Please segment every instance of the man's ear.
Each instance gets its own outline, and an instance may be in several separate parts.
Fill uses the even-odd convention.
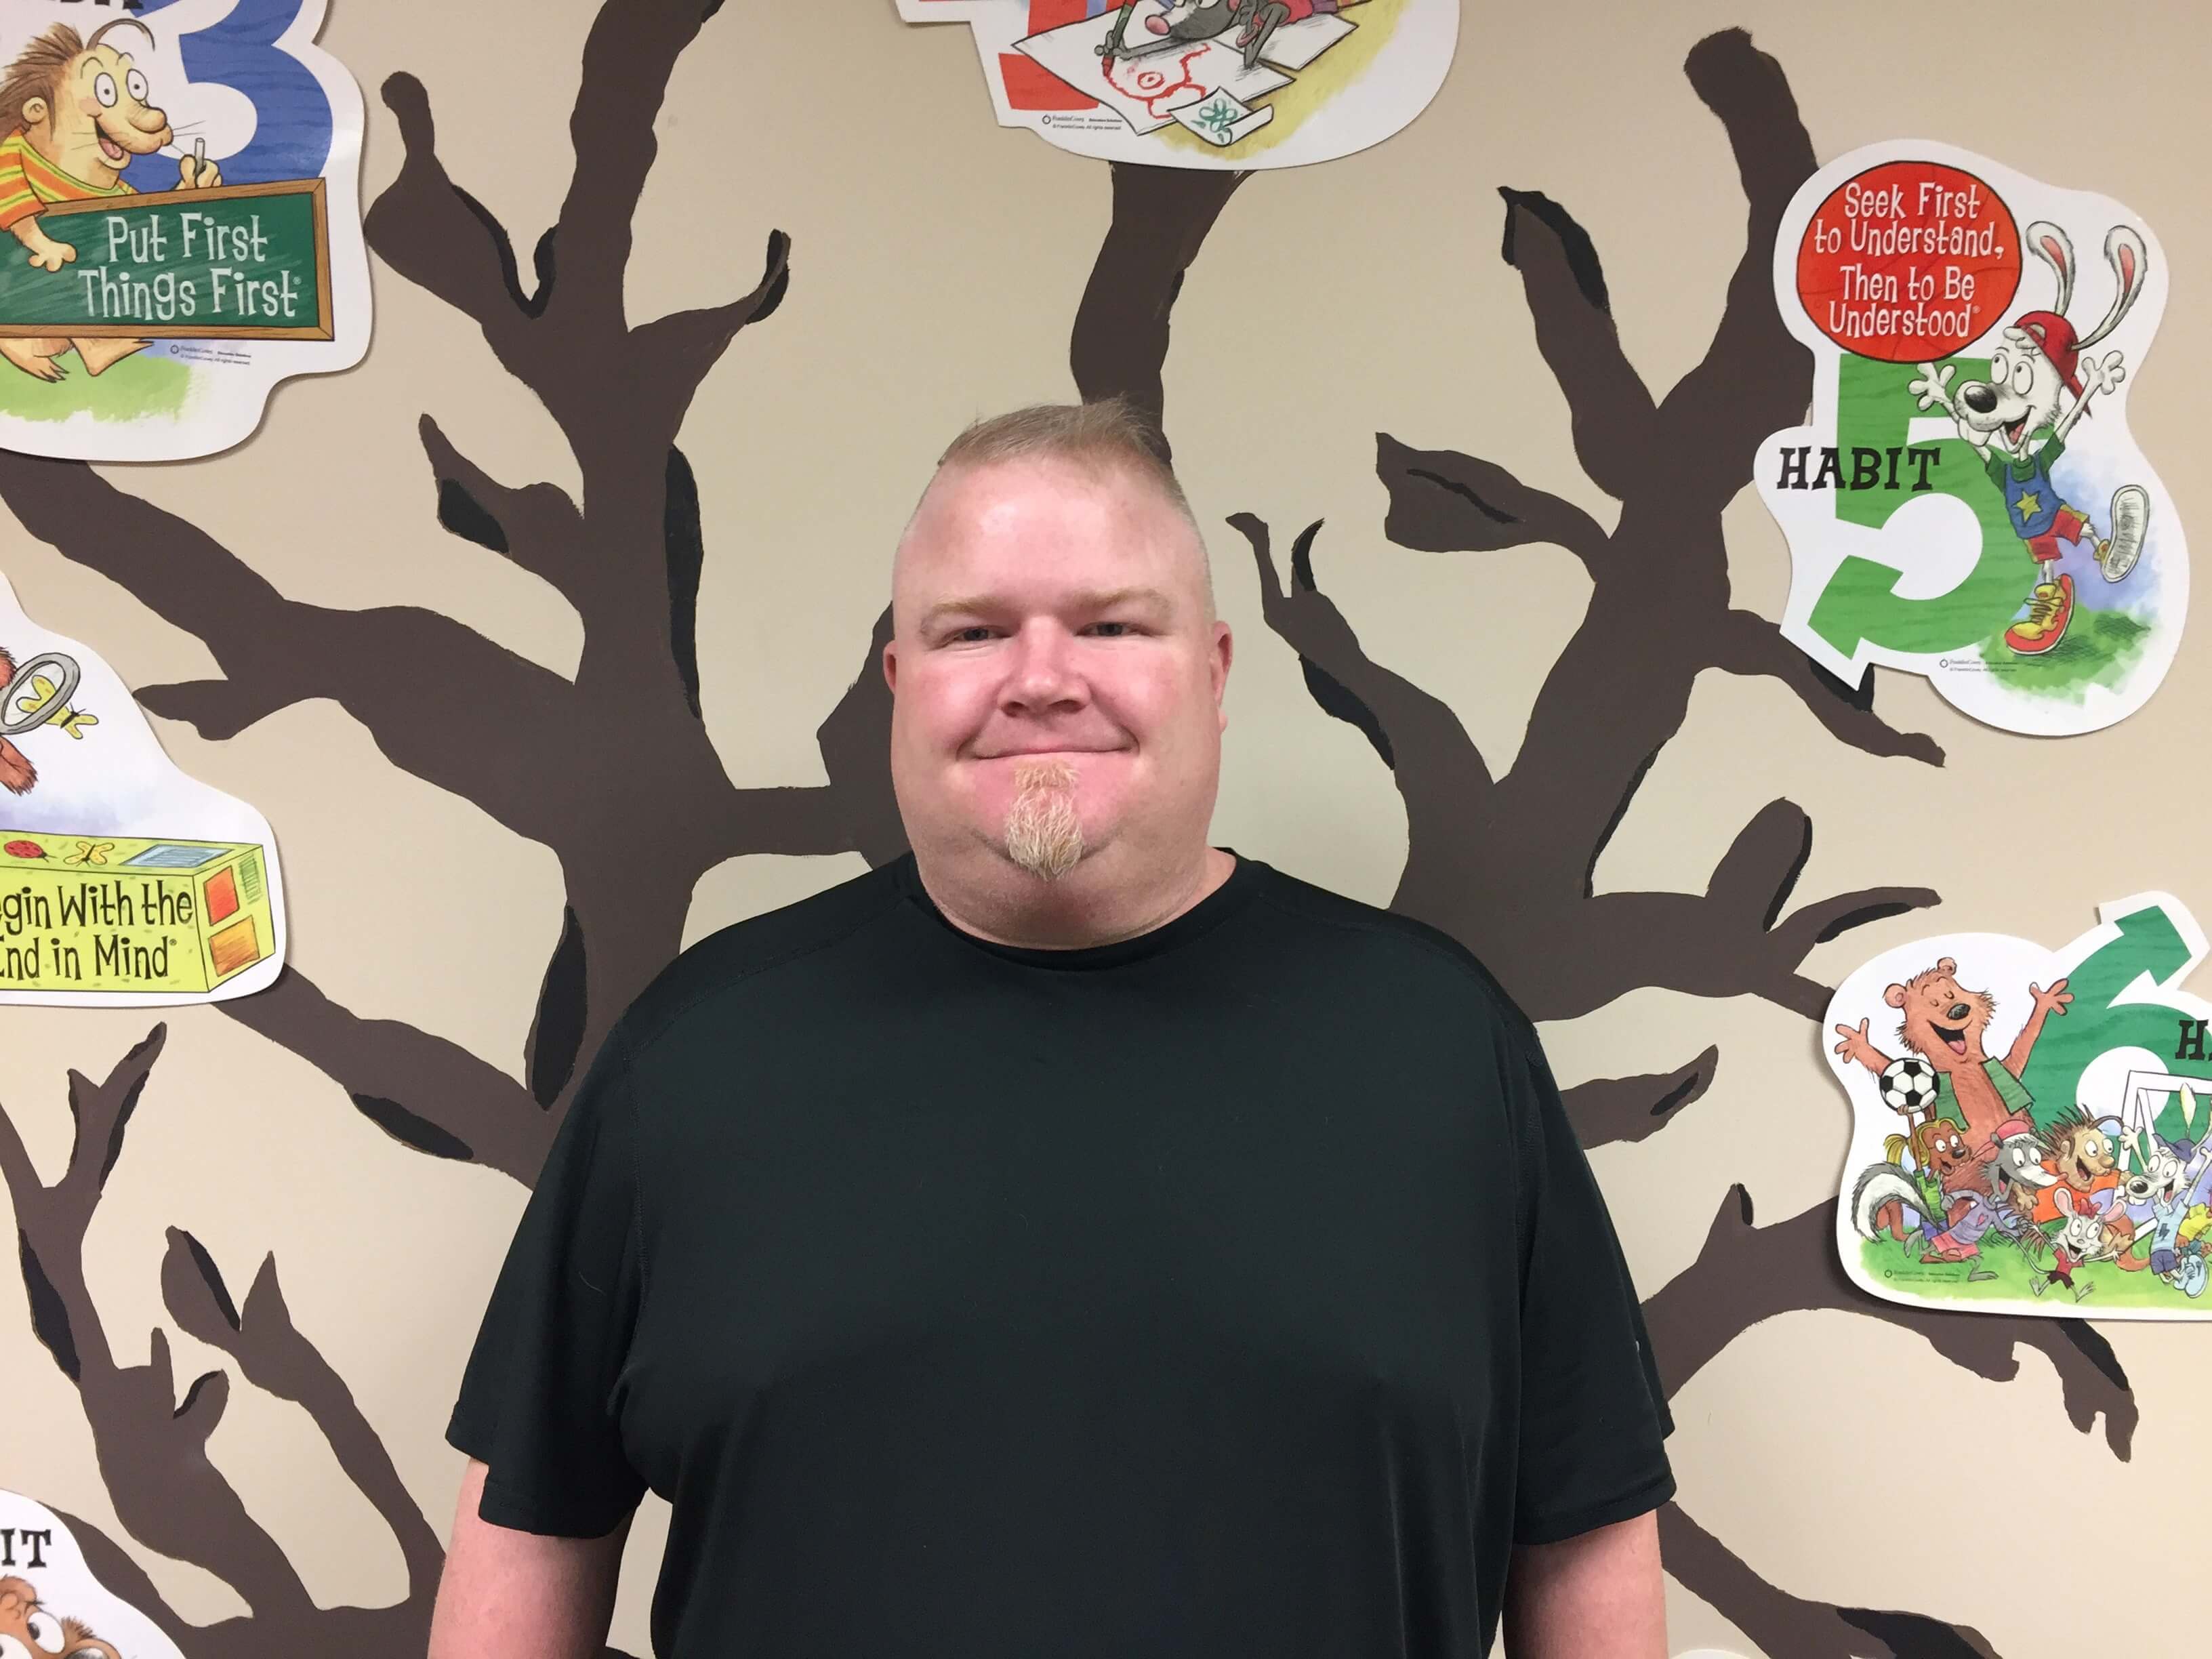
[[[51,113],[50,106],[45,97],[34,97],[26,100],[21,108],[21,118],[25,126],[33,126],[44,124]]]
[[[896,643],[894,640],[885,642],[881,659],[881,666],[887,687],[896,695]]]
[[[1227,623],[1217,621],[1212,625],[1212,648],[1209,661],[1210,676],[1222,727],[1225,730],[1226,720],[1225,709],[1221,707],[1234,654],[1233,635]]]

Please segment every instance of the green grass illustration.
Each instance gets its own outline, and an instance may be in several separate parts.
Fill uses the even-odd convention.
[[[2141,655],[2151,630],[2148,625],[2124,611],[2079,611],[2059,644],[2045,654],[2020,655],[2004,643],[2002,628],[1980,646],[1983,660],[2001,666],[2002,684],[2011,690],[2080,703],[2091,685],[2118,686]]]
[[[191,382],[191,367],[172,357],[140,353],[115,362],[97,378],[88,374],[73,350],[55,359],[67,378],[54,384],[44,381],[0,362],[0,412],[26,420],[60,422],[79,414],[90,414],[96,421],[128,422],[151,416],[174,416],[182,410]]]
[[[1965,1305],[2036,1300],[2031,1283],[2043,1276],[2013,1247],[1993,1234],[1983,1240],[1979,1264],[1996,1277],[1969,1283],[1967,1263],[1921,1263],[1919,1249],[1884,1237],[1861,1243],[1862,1262],[1868,1279],[1890,1291],[1936,1305]],[[2039,1300],[2057,1310],[2093,1317],[2106,1309],[2154,1307],[2168,1312],[2212,1314],[2212,1292],[2193,1301],[2148,1271],[2127,1272],[2108,1261],[2074,1269],[2075,1286],[2094,1286],[2078,1304],[2063,1284],[2047,1285]]]

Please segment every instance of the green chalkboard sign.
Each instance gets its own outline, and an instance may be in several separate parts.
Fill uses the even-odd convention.
[[[75,248],[76,258],[52,273],[31,264],[0,243],[0,336],[37,336],[330,340],[334,337],[325,182],[320,178],[52,203],[41,209],[40,225],[49,237]]]

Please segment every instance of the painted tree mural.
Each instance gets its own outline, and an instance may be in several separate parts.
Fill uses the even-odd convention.
[[[581,501],[551,483],[504,484],[457,451],[427,411],[419,428],[441,526],[551,583],[583,618],[585,645],[573,680],[539,667],[441,613],[413,606],[342,611],[289,599],[203,531],[79,465],[0,453],[0,496],[33,534],[206,642],[224,678],[141,690],[144,707],[219,740],[305,698],[335,699],[400,769],[455,793],[559,857],[567,905],[523,1047],[523,1082],[428,1032],[342,1006],[296,972],[222,1012],[320,1068],[382,1130],[427,1156],[473,1161],[530,1182],[588,1058],[618,1012],[677,951],[697,878],[733,855],[855,852],[878,864],[904,850],[884,763],[889,702],[875,669],[889,611],[860,650],[853,687],[817,730],[826,785],[733,787],[703,729],[693,611],[707,548],[691,467],[675,440],[694,393],[740,331],[774,315],[793,283],[787,239],[771,232],[758,283],[726,303],[629,325],[623,304],[633,209],[656,156],[651,122],[674,65],[721,0],[629,0],[603,9],[586,43],[569,191],[526,277],[506,230],[441,162],[428,94],[409,75],[386,82],[406,161],[368,217],[369,243],[390,268],[477,323],[503,369],[544,401],[580,463]],[[1404,797],[1410,848],[1394,905],[1466,940],[1536,1018],[1570,1018],[1639,986],[1761,999],[1817,1020],[1829,994],[1801,970],[1814,945],[1937,896],[1892,888],[1791,903],[1813,830],[1803,810],[1778,799],[1746,825],[1701,893],[1595,893],[1594,866],[1706,669],[1779,680],[1850,749],[1942,763],[1929,738],[1898,732],[1729,598],[1721,512],[1747,481],[1756,441],[1802,415],[1810,367],[1775,313],[1765,254],[1784,204],[1814,162],[1783,72],[1733,32],[1691,52],[1688,79],[1732,139],[1749,209],[1745,253],[1705,359],[1663,398],[1650,391],[1620,347],[1598,252],[1567,210],[1537,192],[1506,189],[1503,258],[1520,274],[1539,346],[1571,408],[1579,464],[1623,508],[1611,536],[1577,508],[1478,458],[1377,438],[1390,540],[1412,550],[1486,555],[1540,543],[1581,560],[1594,584],[1588,614],[1547,679],[1516,764],[1496,775],[1446,704],[1370,659],[1315,575],[1318,524],[1295,537],[1285,585],[1265,521],[1237,516],[1259,570],[1267,626],[1297,654],[1318,708],[1367,734]],[[245,1599],[250,1615],[200,1628],[177,1616],[119,1545],[72,1516],[94,1570],[196,1659],[421,1653],[442,1556],[437,1539],[345,1385],[288,1313],[274,1259],[262,1262],[241,1304],[199,1241],[172,1228],[160,1286],[177,1326],[228,1354],[245,1382],[303,1407],[401,1547],[410,1592],[388,1607],[321,1607],[204,1451],[233,1382],[217,1369],[177,1396],[161,1333],[147,1366],[119,1366],[85,1283],[82,1244],[135,1110],[160,1110],[161,1025],[96,1082],[70,1074],[75,1142],[60,1180],[43,1185],[3,1109],[0,1147],[36,1334],[79,1393],[117,1516],[139,1544],[206,1569]],[[2103,1415],[2113,1453],[2129,1455],[2136,1407],[2111,1347],[2082,1322],[1942,1317],[1859,1296],[1832,1257],[1826,1204],[1762,1226],[1736,1187],[1695,1263],[1645,1304],[1670,1393],[1757,1322],[1794,1309],[1839,1308],[1904,1327],[1981,1376],[2011,1377],[2023,1344],[2052,1360],[2077,1430]],[[1173,304],[1208,232],[1246,176],[1115,166],[1109,226],[1073,322],[1070,366],[1083,396],[1126,395],[1158,413]],[[1992,1654],[1979,1634],[1914,1613],[1820,1605],[1766,1583],[1677,1505],[1662,1521],[1668,1570],[1777,1656]],[[1710,1048],[1670,1074],[1585,1084],[1568,1101],[1587,1145],[1659,1133],[1711,1081],[1718,1056]],[[470,696],[440,695],[390,665],[431,661]],[[650,865],[623,857],[641,815],[665,827]]]

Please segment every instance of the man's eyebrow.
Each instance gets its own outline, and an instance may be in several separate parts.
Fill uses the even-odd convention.
[[[1112,590],[1077,593],[1071,600],[1073,608],[1081,611],[1104,611],[1127,605],[1148,605],[1170,615],[1175,608],[1170,596],[1156,587],[1133,586]],[[985,615],[1002,608],[1002,602],[980,596],[961,598],[936,603],[925,611],[918,625],[924,631],[950,615]]]
[[[963,598],[939,602],[928,607],[920,620],[919,626],[925,630],[947,616],[957,614],[973,615],[984,613],[992,608],[992,601],[981,598]]]

